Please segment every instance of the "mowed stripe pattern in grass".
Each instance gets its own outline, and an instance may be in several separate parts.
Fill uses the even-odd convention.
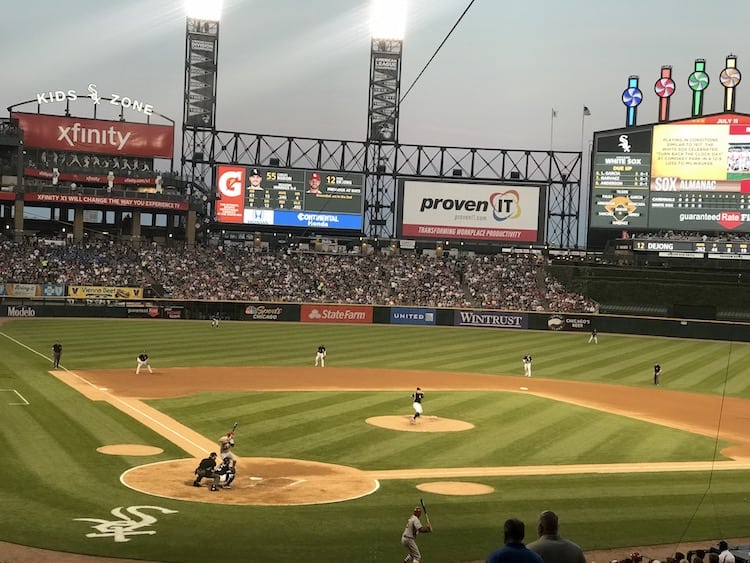
[[[50,548],[159,561],[205,561],[215,556],[218,537],[242,538],[231,545],[234,559],[250,561],[351,560],[385,561],[403,557],[398,537],[411,507],[423,493],[417,490],[418,480],[383,481],[378,493],[352,502],[300,508],[205,506],[158,499],[121,487],[116,476],[145,459],[97,454],[96,446],[113,443],[145,443],[165,448],[165,453],[146,461],[184,457],[184,453],[130,418],[103,403],[89,401],[48,375],[50,362],[0,338],[0,377],[7,386],[21,389],[33,406],[27,412],[0,407],[4,421],[1,444],[14,464],[14,476],[0,481],[7,514],[25,514],[36,523],[32,529],[21,520],[6,522],[0,538]],[[589,335],[434,327],[340,326],[262,323],[225,323],[216,331],[206,322],[136,320],[39,319],[6,323],[0,330],[49,356],[56,338],[64,343],[63,364],[71,369],[135,367],[135,354],[146,348],[156,367],[203,365],[312,365],[316,346],[326,344],[331,365],[441,370],[520,375],[522,354],[535,355],[535,376],[650,386],[653,361],[664,365],[666,388],[750,397],[742,368],[749,352],[744,344],[600,335],[599,345],[586,345]],[[304,458],[374,469],[563,463],[607,461],[712,459],[713,440],[523,394],[467,392],[427,392],[426,413],[473,422],[474,431],[419,435],[370,427],[363,420],[368,416],[411,413],[411,400],[406,392],[215,393],[153,402],[168,413],[210,437],[219,437],[238,419],[238,454]],[[538,512],[552,507],[562,515],[566,534],[589,548],[674,542],[683,539],[738,537],[750,511],[743,498],[749,472],[722,472],[718,474],[592,475],[476,479],[495,488],[494,494],[474,497],[427,496],[440,531],[421,540],[426,559],[438,563],[483,559],[501,540],[499,528],[505,517],[521,517],[531,528]],[[78,517],[107,518],[114,507],[157,503],[179,512],[160,518],[154,537],[119,544],[85,538],[90,526],[73,520]]]
[[[653,363],[663,366],[663,384],[670,389],[750,397],[750,378],[744,376],[743,367],[750,358],[750,344],[601,334],[597,345],[587,343],[587,333],[575,333],[442,327],[365,326],[224,322],[219,329],[212,329],[208,322],[147,320],[36,320],[30,322],[16,322],[8,331],[32,347],[49,352],[50,344],[59,338],[64,344],[63,365],[75,369],[135,366],[135,355],[146,349],[155,366],[266,365],[282,366],[313,365],[316,346],[325,344],[329,352],[327,361],[330,366],[436,370],[493,374],[522,374],[521,356],[529,352],[534,358],[534,375],[541,377],[596,381],[642,386],[651,385]]]

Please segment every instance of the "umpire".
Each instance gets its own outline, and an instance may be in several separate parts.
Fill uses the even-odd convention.
[[[216,477],[215,473],[217,453],[215,452],[210,452],[209,457],[202,459],[194,472],[196,478],[193,483],[193,486],[200,487],[200,482],[203,477],[210,478]],[[211,490],[215,491],[217,486],[213,483]]]

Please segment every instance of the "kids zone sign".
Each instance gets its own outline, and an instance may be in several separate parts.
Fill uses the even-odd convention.
[[[544,217],[544,194],[542,186],[499,185],[434,182],[405,181],[400,185],[399,236],[407,238],[432,239],[483,240],[517,242],[542,242],[544,235],[541,219]]]

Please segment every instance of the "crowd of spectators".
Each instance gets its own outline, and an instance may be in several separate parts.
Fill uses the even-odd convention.
[[[595,304],[583,296],[569,292],[556,280],[545,272],[546,260],[537,254],[516,254],[445,256],[412,253],[332,254],[284,250],[276,252],[255,252],[243,247],[209,247],[179,248],[151,245],[139,249],[112,241],[93,241],[78,245],[7,241],[0,241],[0,282],[157,287],[159,296],[177,299],[309,302],[440,307],[466,307],[513,310],[571,312],[595,312]]]

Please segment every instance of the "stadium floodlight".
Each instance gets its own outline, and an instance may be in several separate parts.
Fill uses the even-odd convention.
[[[222,7],[222,0],[186,0],[185,4],[187,17],[191,19],[206,21],[219,21],[220,19]]]
[[[385,39],[403,40],[405,32],[406,20],[406,0],[372,0],[371,9],[371,22],[370,26],[372,38]]]

